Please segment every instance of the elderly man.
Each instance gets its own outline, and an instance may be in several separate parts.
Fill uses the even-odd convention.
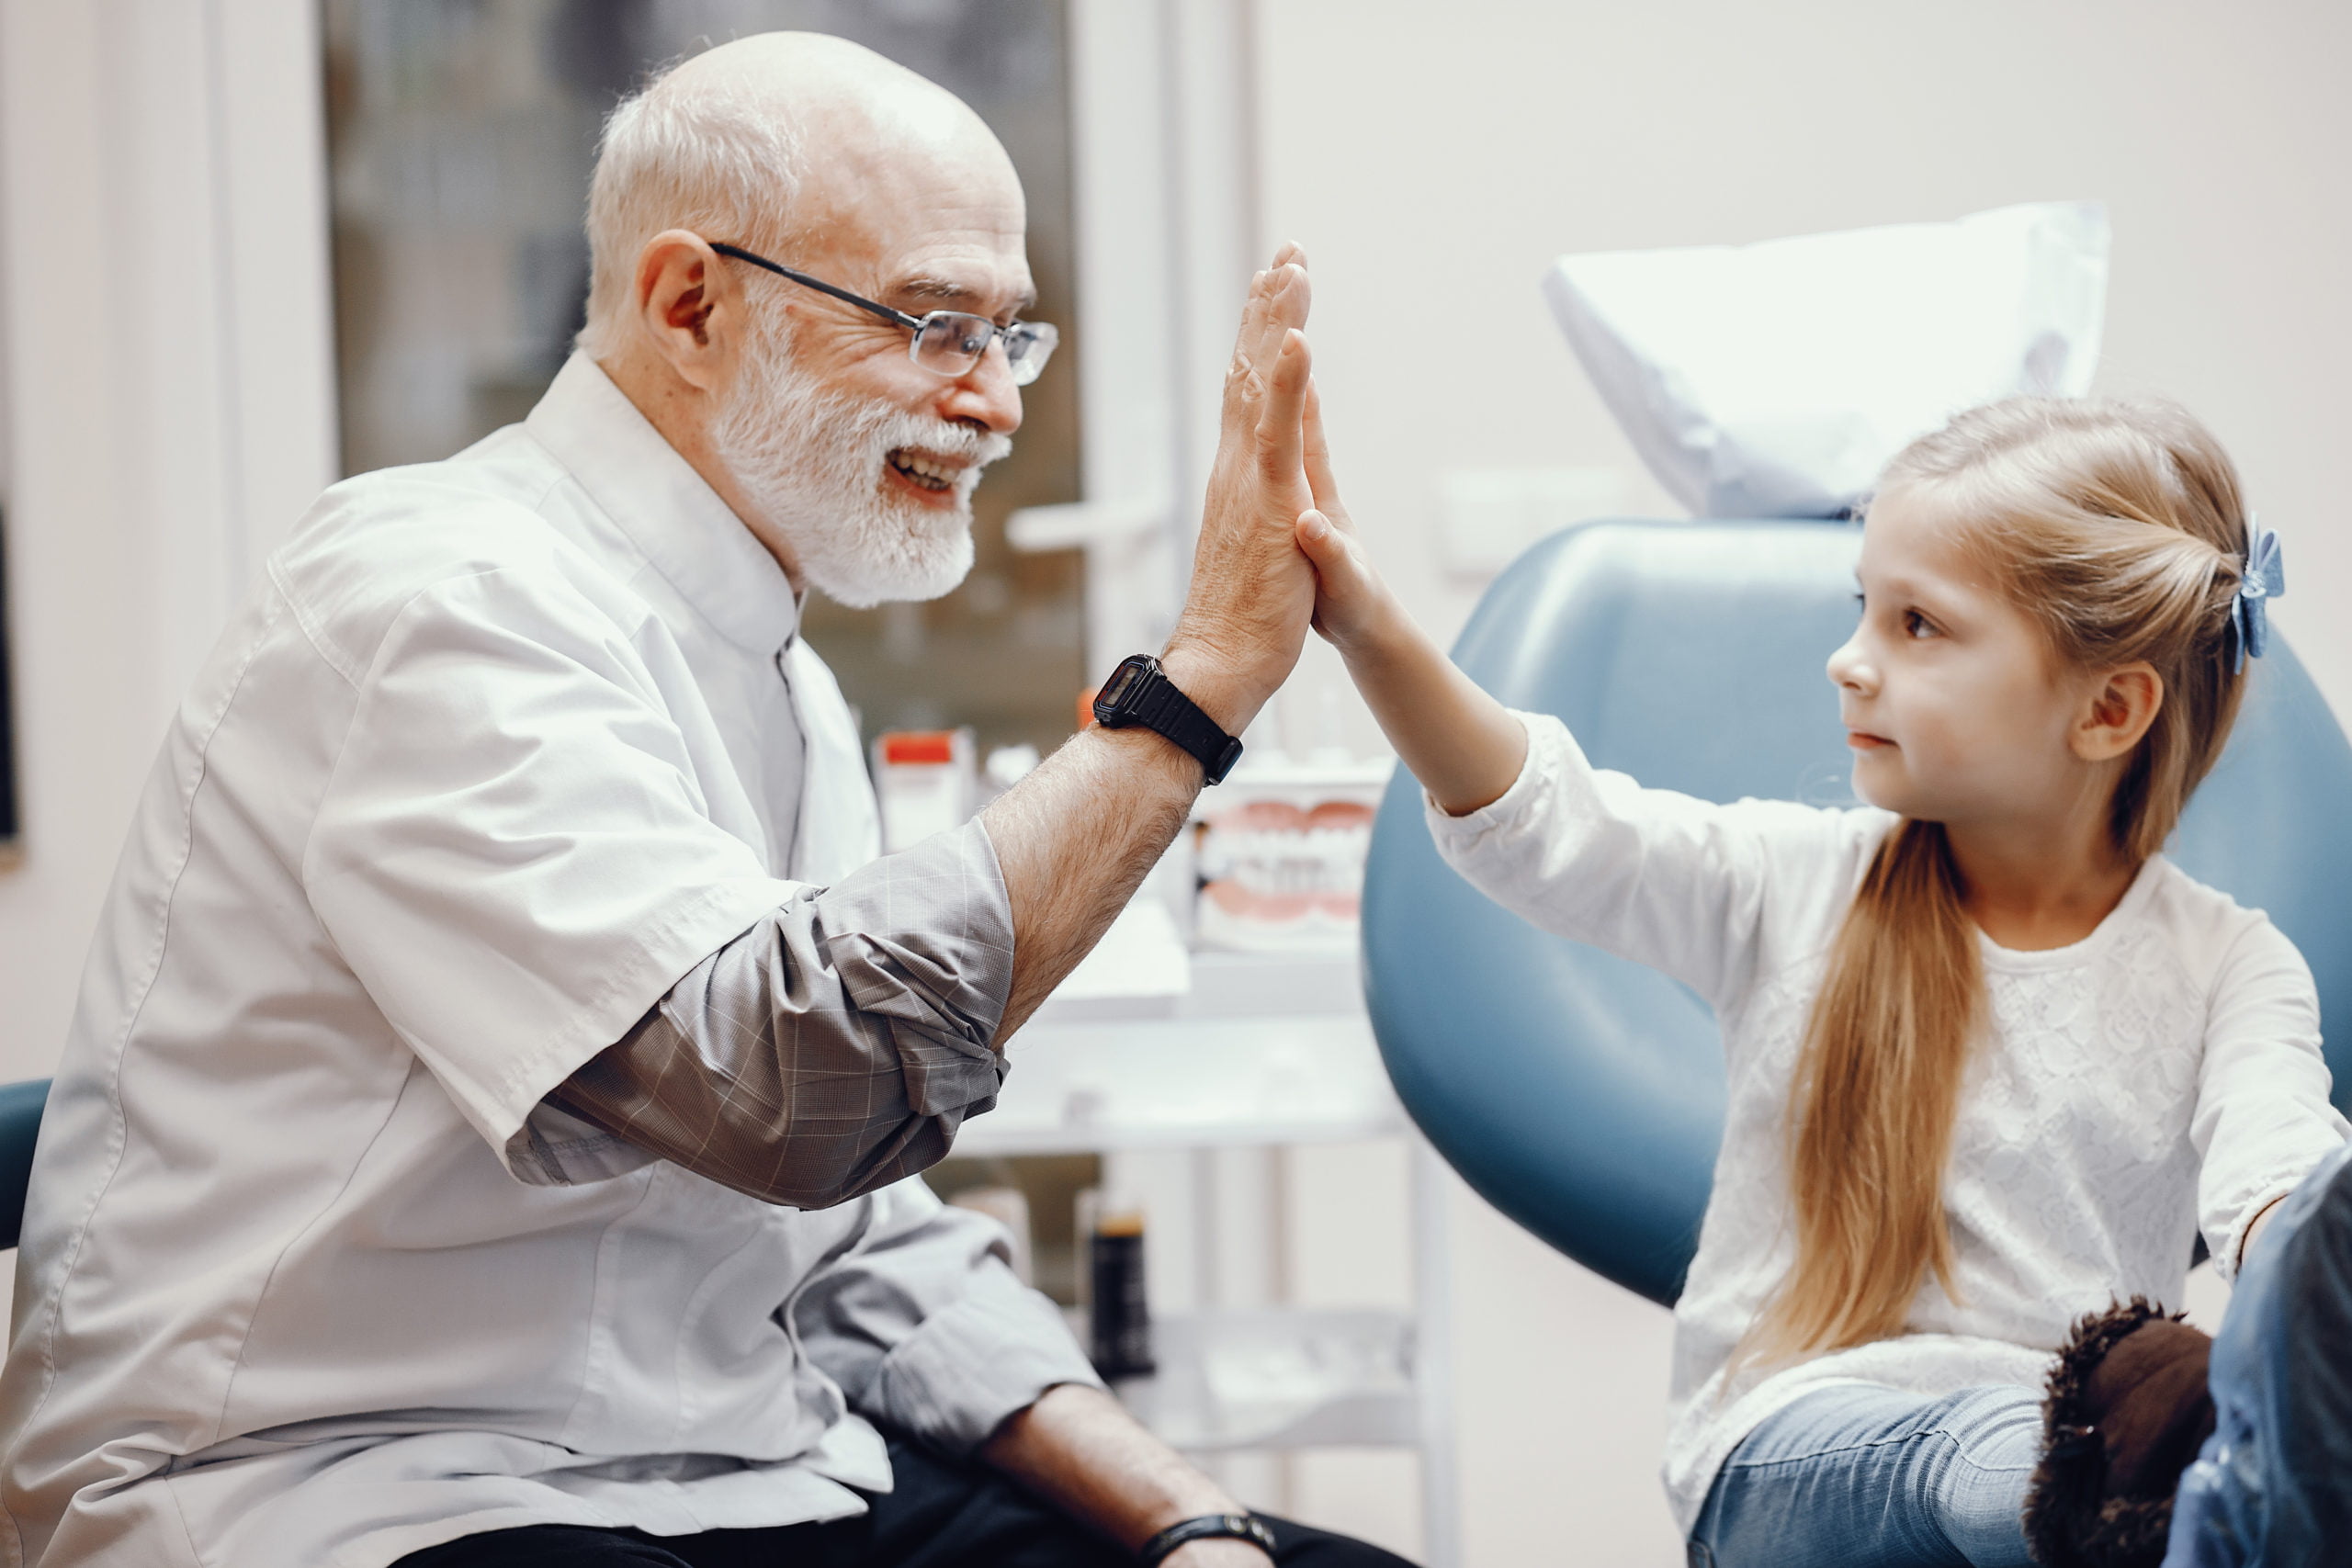
[[[671,73],[612,118],[591,197],[594,288],[583,345],[529,418],[448,462],[360,478],[330,491],[280,553],[186,699],[145,793],[96,939],[35,1167],[0,1413],[12,1562],[267,1568],[628,1563],[1075,1564],[1162,1559],[1176,1568],[1395,1561],[1340,1537],[1256,1520],[1120,1413],[1044,1300],[1012,1280],[1001,1232],[906,1181],[993,1100],[1006,1039],[1099,936],[1297,655],[1312,592],[1289,530],[1300,507],[1306,278],[1287,255],[1252,284],[1190,600],[1159,669],[1125,666],[1105,717],[972,825],[881,860],[854,725],[826,669],[795,635],[805,585],[857,604],[942,593],[967,569],[971,487],[1006,444],[1052,336],[1028,325],[1022,192],[1001,151],[964,105],[840,41],[779,34],[719,48]]]

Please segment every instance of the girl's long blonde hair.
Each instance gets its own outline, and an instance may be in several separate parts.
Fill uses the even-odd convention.
[[[1883,476],[1880,493],[1929,491],[1966,525],[1968,547],[2041,627],[2061,661],[2089,670],[2146,660],[2163,682],[2158,715],[2121,773],[2108,817],[2115,849],[2133,865],[2160,850],[2225,743],[2244,692],[2231,614],[2250,544],[2236,472],[2217,440],[2188,413],[2165,405],[2015,398],[1966,412],[1900,453]],[[1941,1195],[1962,1079],[1984,1007],[1975,932],[1943,827],[1905,818],[1881,844],[1833,944],[1792,1086],[1786,1139],[1797,1256],[1741,1351],[1784,1356],[1856,1345],[1900,1333],[1928,1272],[1952,1292],[1953,1248]]]

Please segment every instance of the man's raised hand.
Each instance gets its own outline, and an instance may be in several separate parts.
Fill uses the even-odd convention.
[[[1311,358],[1303,331],[1312,296],[1302,251],[1286,244],[1271,267],[1253,277],[1225,389],[1219,445],[1207,488],[1191,590],[1164,658],[1171,679],[1231,733],[1242,729],[1295,666],[1314,608],[1315,575],[1294,541],[1296,520],[1314,501],[1304,469],[1304,423],[1311,380]]]

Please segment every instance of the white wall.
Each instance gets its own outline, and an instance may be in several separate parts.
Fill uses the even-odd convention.
[[[1618,466],[1665,509],[1550,321],[1536,278],[1561,252],[1730,241],[1954,215],[2027,198],[2092,197],[2109,201],[2116,245],[2102,390],[2160,390],[2180,399],[2214,425],[2244,468],[2256,506],[2289,543],[2293,589],[2278,615],[2340,708],[2352,702],[2352,626],[2325,607],[2352,572],[2352,531],[2339,526],[2336,382],[2352,340],[2352,296],[2338,282],[2352,231],[2352,195],[2337,165],[2352,120],[2335,74],[2352,51],[2352,10],[2324,0],[2261,0],[2223,7],[2171,0],[1985,0],[1965,7],[1865,0],[1652,0],[1641,5],[1484,0],[1259,0],[1266,237],[1306,243],[1317,274],[1314,341],[1346,491],[1393,577],[1440,630],[1453,630],[1475,592],[1445,586],[1433,542],[1435,478],[1448,469],[1513,465]]]
[[[46,1074],[54,1064],[72,1007],[74,984],[136,791],[174,702],[262,556],[333,475],[333,435],[318,58],[312,7],[303,0],[87,0],[73,5],[0,0],[0,310],[12,430],[6,541],[24,825],[21,862],[0,874],[0,1079]]]
[[[2109,201],[2116,245],[2103,389],[2165,391],[2206,417],[2241,462],[2256,505],[2288,542],[2291,590],[2278,616],[2341,714],[2352,710],[2352,530],[2344,525],[2339,462],[2352,305],[2339,280],[2352,241],[2352,192],[2339,168],[2352,118],[2337,76],[2352,51],[2352,11],[2327,0],[2255,0],[2225,6],[2171,0],[1994,0],[1931,6],[1903,0],[1657,0],[1536,4],[1529,0],[1259,0],[1264,238],[1304,243],[1316,271],[1314,341],[1343,484],[1375,553],[1419,614],[1450,637],[1476,593],[1443,578],[1435,534],[1436,481],[1448,469],[1555,466],[1622,468],[1642,511],[1667,507],[1589,389],[1542,305],[1537,276],[1562,252],[1732,241],[1957,214],[2023,199],[2088,197]],[[1474,1564],[1679,1562],[1654,1477],[1667,1369],[1667,1318],[1550,1253],[1464,1194],[1457,1284],[1468,1561]],[[1304,1234],[1338,1212],[1333,1197],[1295,1222]],[[1312,712],[1310,688],[1288,698],[1291,713]]]

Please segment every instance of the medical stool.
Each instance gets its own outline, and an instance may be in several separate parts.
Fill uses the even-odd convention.
[[[1434,1145],[1487,1200],[1570,1258],[1656,1302],[1674,1301],[1694,1250],[1721,1132],[1725,1093],[1720,1043],[1710,1009],[1690,990],[1654,972],[1534,929],[1476,892],[1440,860],[1424,826],[1419,785],[1400,768],[1376,819],[1363,901],[1364,981],[1374,1031],[1398,1095]],[[1454,649],[1456,662],[1506,705],[1560,716],[1596,765],[1720,803],[1751,796],[1849,804],[1849,761],[1825,660],[1853,629],[1858,527],[1831,522],[1593,522],[1548,537],[1517,560],[1489,588]],[[2304,953],[2316,976],[2338,1105],[2352,1103],[2352,747],[2293,652],[2274,637],[2222,761],[2194,798],[2169,853],[2189,874],[2267,913]]]

